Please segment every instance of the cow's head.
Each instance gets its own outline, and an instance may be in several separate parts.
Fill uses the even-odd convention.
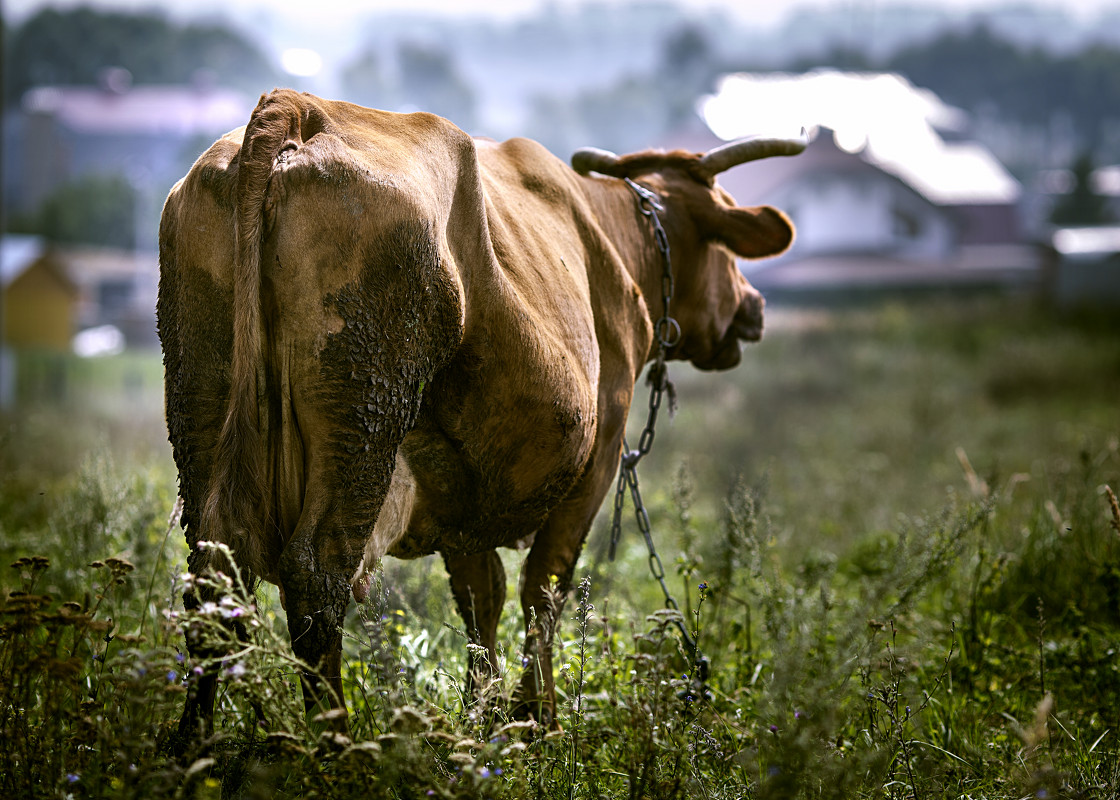
[[[777,255],[789,248],[795,231],[785,214],[770,206],[738,207],[732,197],[715,183],[716,175],[734,166],[765,157],[801,153],[806,142],[797,140],[753,139],[733,142],[703,154],[683,152],[645,152],[622,156],[594,148],[581,149],[572,156],[572,167],[582,174],[593,172],[619,178],[630,178],[655,191],[665,209],[658,214],[669,240],[675,284],[670,313],[681,327],[681,341],[669,351],[672,358],[687,359],[700,369],[728,369],[740,361],[740,341],[757,341],[762,337],[764,300],[738,269],[735,256],[752,259]],[[660,313],[660,302],[652,299],[651,314]]]

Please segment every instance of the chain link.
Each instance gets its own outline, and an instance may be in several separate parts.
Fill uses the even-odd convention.
[[[665,210],[655,193],[626,177],[627,184],[639,197],[639,211],[650,220],[662,261],[662,315],[653,326],[658,345],[658,353],[647,375],[650,391],[647,419],[636,450],[631,450],[624,436],[618,483],[614,500],[609,551],[610,560],[614,560],[621,533],[621,517],[628,488],[634,505],[637,524],[647,546],[650,572],[660,585],[665,599],[665,607],[679,612],[679,606],[666,584],[664,567],[653,541],[649,515],[642,500],[637,475],[637,463],[650,451],[654,437],[656,420],[665,392],[669,391],[671,409],[673,405],[673,388],[668,376],[666,361],[668,350],[680,342],[681,336],[680,326],[670,314],[670,305],[674,290],[674,283],[668,238],[656,212]],[[695,665],[689,697],[710,698],[707,684],[710,668],[708,658],[700,652],[698,644],[688,631],[681,616],[673,620]]]

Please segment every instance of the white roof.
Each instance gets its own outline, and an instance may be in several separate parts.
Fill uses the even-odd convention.
[[[779,73],[738,73],[723,78],[716,94],[700,101],[700,114],[712,131],[724,141],[748,136],[797,136],[804,127],[814,139],[822,127],[833,130],[837,145],[911,185],[933,202],[943,205],[1015,203],[1022,188],[987,148],[975,142],[945,141],[940,132],[960,132],[967,122],[965,112],[944,103],[932,92],[912,86],[903,76],[887,73],[844,73],[832,70],[819,70],[799,75]]]
[[[41,256],[44,250],[44,243],[41,237],[24,235],[5,235],[0,240],[0,285],[7,287]]]

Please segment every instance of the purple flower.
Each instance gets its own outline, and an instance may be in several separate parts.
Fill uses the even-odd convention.
[[[167,674],[167,680],[170,682],[174,682],[178,677],[178,673],[174,670],[169,670]]]
[[[69,773],[66,775],[66,779],[69,783],[73,784],[78,782],[80,778],[78,774],[73,773]]]
[[[769,725],[769,730],[773,733],[777,733],[779,730],[778,726],[774,724]]]

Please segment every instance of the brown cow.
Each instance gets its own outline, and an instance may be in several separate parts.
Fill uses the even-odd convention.
[[[342,707],[340,627],[351,595],[365,593],[364,570],[380,557],[442,553],[459,610],[491,666],[507,581],[496,548],[531,545],[523,568],[521,603],[527,619],[526,650],[540,660],[526,669],[516,694],[520,710],[548,723],[555,703],[550,639],[558,609],[546,602],[548,585],[565,594],[585,536],[618,468],[624,427],[637,376],[657,351],[652,320],[662,316],[662,260],[650,226],[624,176],[638,180],[659,197],[676,279],[670,308],[682,335],[668,355],[706,369],[727,369],[740,361],[740,341],[761,337],[763,300],[737,270],[733,254],[754,259],[786,250],[794,233],[786,216],[770,207],[740,208],[714,182],[716,173],[753,158],[801,151],[800,143],[767,141],[731,144],[703,156],[679,152],[617,156],[601,151],[580,151],[569,168],[531,140],[475,141],[443,119],[424,113],[401,115],[279,89],[262,97],[247,126],[219,139],[170,192],[161,220],[158,318],[166,371],[166,412],[179,478],[193,574],[215,565],[198,540],[226,542],[242,571],[280,585],[295,653],[316,670],[304,678],[305,703]],[[215,677],[207,674],[190,697],[180,730],[191,736],[212,717]],[[188,608],[206,599],[188,591]]]

